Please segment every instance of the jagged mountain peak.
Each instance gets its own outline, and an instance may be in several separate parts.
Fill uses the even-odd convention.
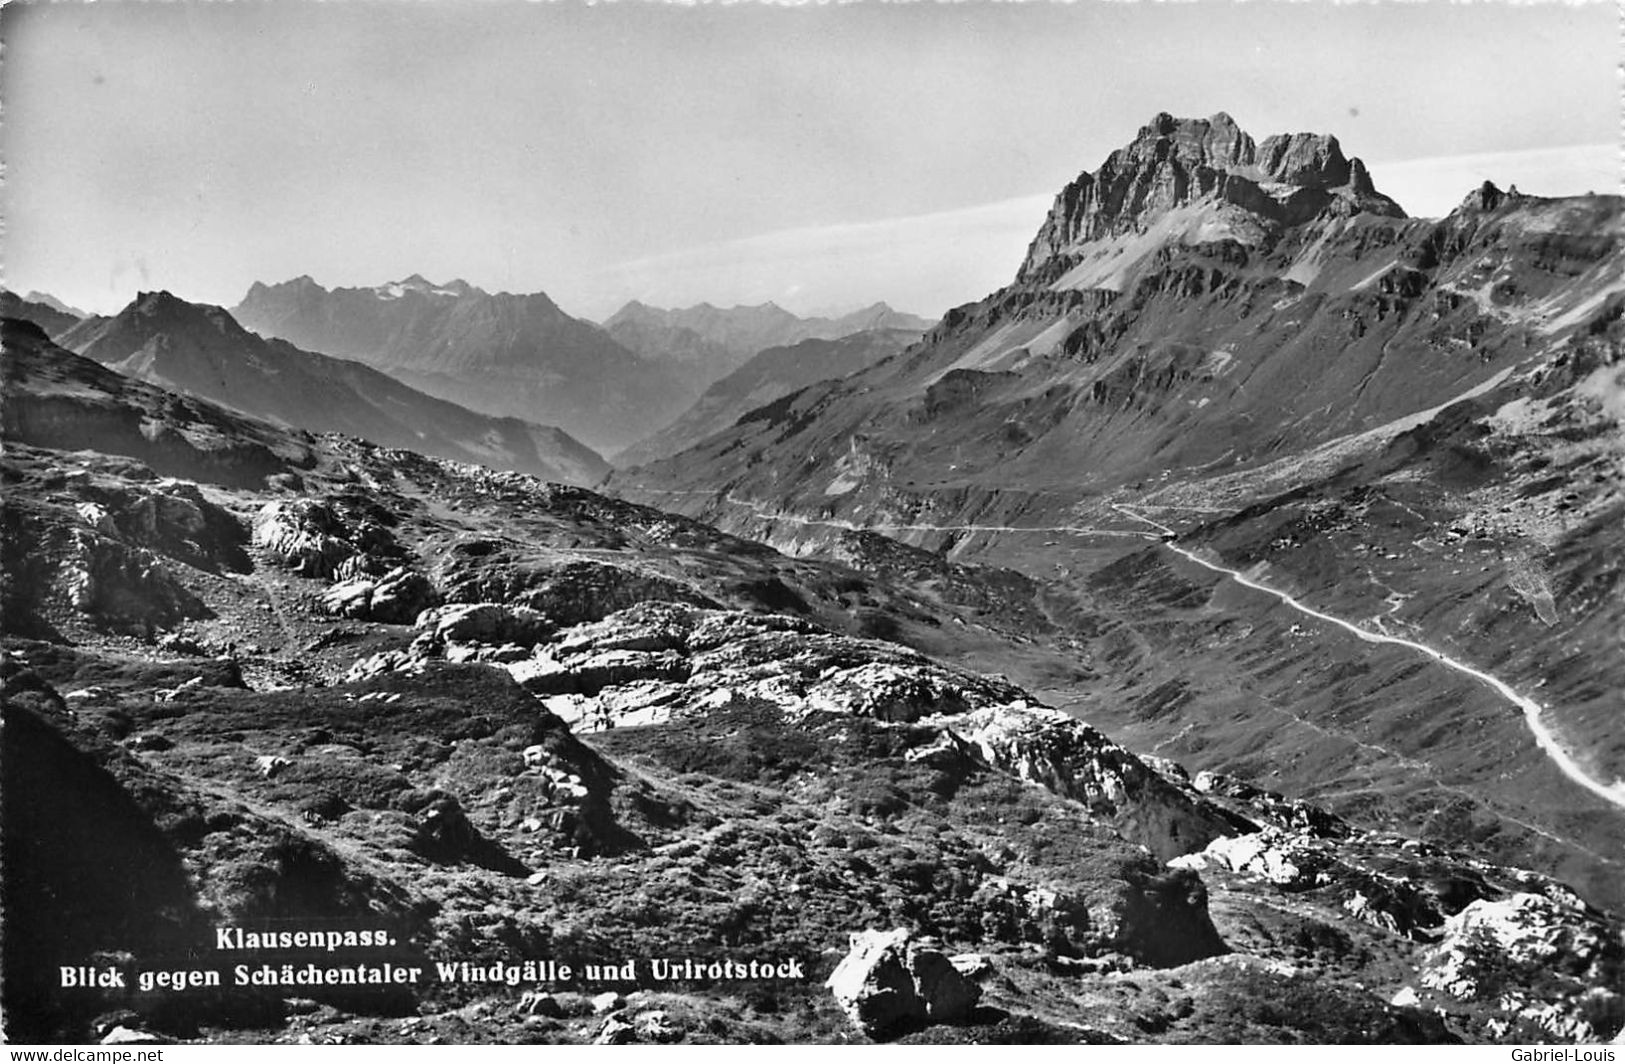
[[[1177,118],[1167,112],[1158,112],[1138,133],[1130,144],[1114,153],[1108,164],[1115,160],[1119,166],[1126,162],[1141,162],[1170,155],[1188,165],[1243,166],[1252,164],[1256,148],[1253,141],[1227,113],[1219,112],[1207,119]]]
[[[1527,197],[1513,185],[1504,191],[1491,181],[1485,180],[1480,186],[1468,194],[1458,206],[1455,212],[1490,212],[1499,209],[1503,204],[1525,200]]]
[[[105,332],[110,334],[133,329],[145,334],[162,331],[170,333],[191,328],[210,328],[221,333],[243,333],[243,329],[225,309],[215,305],[189,302],[166,290],[138,292],[134,300],[115,316]]]
[[[1283,231],[1327,215],[1345,217],[1360,213],[1405,217],[1400,205],[1377,191],[1362,161],[1346,156],[1335,135],[1314,133],[1274,134],[1257,143],[1224,111],[1205,119],[1178,118],[1162,111],[1141,129],[1129,144],[1111,153],[1096,171],[1083,173],[1061,191],[1018,274],[1018,282],[1056,281],[1090,251],[1106,249],[1107,242],[1151,234],[1155,240],[1136,249],[1142,253],[1169,242],[1201,243],[1230,239],[1249,245],[1268,244]],[[1114,257],[1126,249],[1111,247]]]

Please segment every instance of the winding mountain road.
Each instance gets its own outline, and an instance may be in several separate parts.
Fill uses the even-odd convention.
[[[1625,781],[1617,780],[1610,786],[1589,775],[1565,749],[1543,720],[1543,707],[1496,677],[1417,641],[1368,630],[1348,621],[1308,606],[1292,595],[1259,582],[1240,571],[1212,562],[1173,542],[1161,540],[1166,548],[1207,569],[1226,575],[1242,586],[1268,594],[1301,613],[1338,627],[1366,642],[1399,645],[1423,654],[1442,665],[1471,677],[1488,686],[1521,710],[1527,727],[1538,746],[1568,779],[1615,806],[1625,810]],[[1112,504],[1114,509],[1128,517],[1150,525],[1166,535],[1176,531],[1121,504]]]
[[[894,524],[884,523],[861,525],[848,521],[810,518],[769,509],[765,504],[728,494],[694,491],[673,491],[660,494],[706,494],[751,511],[761,518],[804,526],[832,527],[850,531],[1031,533],[1127,537],[1156,541],[1169,550],[1206,569],[1228,577],[1240,585],[1271,596],[1300,613],[1339,628],[1368,643],[1384,643],[1405,647],[1487,686],[1522,712],[1526,727],[1538,747],[1567,779],[1617,808],[1625,809],[1625,780],[1607,784],[1590,775],[1566,749],[1545,722],[1543,707],[1495,676],[1418,641],[1374,631],[1312,607],[1288,593],[1266,585],[1240,571],[1209,560],[1169,539],[1177,531],[1122,504],[1113,503],[1112,508],[1126,517],[1157,529],[1156,533],[1080,526],[1033,526]]]

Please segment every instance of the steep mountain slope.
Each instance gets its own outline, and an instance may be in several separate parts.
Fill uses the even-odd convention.
[[[325,289],[306,276],[276,285],[254,284],[232,314],[249,329],[315,351],[368,363],[423,391],[479,411],[556,425],[595,448],[608,451],[623,446],[679,414],[700,391],[686,386],[668,368],[627,351],[594,325],[568,316],[545,294],[488,293],[461,280],[438,286],[416,276],[374,288]]]
[[[1143,744],[1323,801],[1348,814],[1564,871],[1597,897],[1616,897],[1625,820],[1614,796],[1625,762],[1617,737],[1621,555],[1618,379],[1625,262],[1618,197],[1539,199],[1479,188],[1442,221],[1408,220],[1331,137],[1296,134],[1255,143],[1223,115],[1199,121],[1159,115],[1126,147],[1061,192],[1011,286],[951,313],[906,357],[783,398],[682,455],[614,476],[612,488],[805,553],[823,550],[856,527],[890,533],[962,560],[993,559],[1089,604],[1065,629],[1100,682],[1045,688],[1055,700]],[[1539,704],[1533,713],[1495,687],[1404,643],[1371,641],[1386,631],[1488,673]],[[1353,626],[1332,624],[1223,573],[1264,565],[1247,578]]]
[[[712,435],[728,429],[749,412],[818,381],[842,378],[898,353],[919,338],[919,332],[902,329],[872,329],[834,340],[813,339],[763,350],[733,372],[712,384],[685,414],[660,431],[616,455],[617,466],[630,467],[680,454]]]
[[[27,297],[21,297],[8,290],[0,289],[0,317],[18,319],[33,322],[51,336],[59,336],[78,323],[83,316],[64,309],[54,303],[36,298],[37,293],[32,293]]]
[[[1549,878],[1349,823],[1314,806],[1132,752],[1011,683],[944,659],[1020,659],[1051,626],[1036,582],[1009,571],[959,565],[871,534],[842,539],[849,562],[796,559],[682,517],[533,478],[282,429],[127,378],[50,345],[32,324],[12,324],[6,337],[0,667],[5,1031],[8,1040],[353,1042],[1190,1041],[1350,1042],[1599,1040],[1625,1024],[1620,923]],[[62,967],[119,972],[129,986],[61,987]],[[140,973],[218,973],[221,985],[140,986]],[[852,949],[851,932],[896,951]]]
[[[240,410],[315,432],[346,432],[387,446],[408,447],[444,457],[520,471],[571,483],[595,483],[609,468],[599,456],[560,430],[515,419],[485,416],[417,391],[362,364],[303,351],[283,341],[268,341],[245,330],[220,308],[187,303],[166,292],[144,293],[116,317],[87,320],[59,337],[63,345],[129,375],[228,404]]]
[[[603,323],[606,331],[625,347],[644,356],[679,368],[696,393],[745,364],[753,356],[770,348],[790,346],[809,339],[835,340],[862,331],[885,330],[911,331],[918,335],[930,327],[930,322],[878,303],[839,317],[799,317],[773,303],[724,309],[705,304],[679,309],[661,309],[632,300]]]

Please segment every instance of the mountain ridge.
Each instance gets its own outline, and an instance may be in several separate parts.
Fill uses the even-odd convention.
[[[348,432],[387,446],[409,446],[450,458],[518,470],[572,483],[595,482],[609,469],[599,456],[557,428],[477,413],[419,392],[364,364],[304,351],[284,341],[266,340],[246,330],[224,308],[189,303],[167,292],[141,293],[116,316],[82,322],[59,336],[61,345],[127,374],[176,388],[308,430]]]

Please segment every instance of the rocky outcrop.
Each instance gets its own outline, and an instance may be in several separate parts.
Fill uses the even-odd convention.
[[[1625,982],[1625,948],[1616,931],[1570,893],[1560,891],[1542,894],[1518,893],[1496,900],[1477,900],[1447,921],[1438,947],[1425,959],[1421,983],[1462,1001],[1493,1002],[1499,1015],[1489,1021],[1490,1036],[1530,1041],[1552,1038],[1570,1042],[1594,1042],[1616,1037],[1625,1025]]]
[[[925,1025],[966,1023],[980,996],[980,988],[962,975],[943,951],[917,939],[905,928],[889,931],[865,931],[852,934],[850,950],[825,983],[855,1025],[871,1038],[884,1039]]]
[[[427,578],[420,573],[405,567],[397,567],[379,577],[359,576],[335,583],[322,594],[322,605],[326,611],[336,616],[394,624],[406,624],[414,622],[420,614],[439,604],[439,594]]]
[[[268,552],[281,564],[299,575],[315,578],[351,578],[365,572],[387,573],[403,555],[388,528],[368,515],[337,500],[320,500],[308,498],[285,502],[274,501],[264,504],[253,519],[252,543]]]
[[[701,609],[678,603],[645,603],[593,623],[569,628],[508,669],[523,686],[542,696],[571,696],[553,708],[578,728],[598,728],[634,722],[647,723],[687,713],[705,713],[720,706],[754,701],[777,706],[793,716],[819,712],[852,714],[901,724],[934,714],[955,714],[1020,698],[1021,692],[1011,685],[945,666],[898,645],[835,635],[805,621],[780,615]]]
[[[1251,819],[1263,821],[1284,829],[1303,832],[1315,838],[1335,838],[1348,834],[1350,829],[1346,822],[1319,806],[1263,789],[1225,774],[1205,770],[1197,773],[1189,782],[1192,788],[1211,800],[1222,801]]]
[[[1518,197],[1516,191],[1509,193],[1503,191],[1490,181],[1485,181],[1479,188],[1475,189],[1466,196],[1458,208],[1459,211],[1472,212],[1487,212],[1496,210],[1510,197]]]
[[[61,481],[51,494],[20,492],[10,499],[4,515],[7,531],[3,579],[8,631],[23,631],[33,626],[68,623],[154,636],[157,629],[212,614],[188,575],[188,567],[214,572],[246,569],[245,530],[228,512],[206,499],[194,484],[150,477],[151,472],[136,466],[146,481],[120,483],[82,468]]]
[[[207,616],[211,613],[203,601],[179,581],[159,556],[144,548],[134,547],[86,528],[74,528],[69,535],[69,552],[59,571],[59,582],[68,606],[85,616],[115,627],[134,626],[149,630],[153,626],[167,626],[182,620]]]
[[[118,537],[129,543],[203,569],[245,571],[250,565],[243,549],[249,538],[246,530],[232,514],[207,498],[194,482],[165,477],[146,484],[112,487],[85,478],[76,493],[84,500],[76,505],[81,520],[96,533]]]
[[[515,545],[469,539],[452,545],[437,562],[435,580],[451,603],[502,602],[543,611],[563,626],[595,621],[643,602],[666,601],[714,608],[720,604],[693,587],[635,565],[614,563],[562,552],[526,552]]]
[[[1070,893],[1048,886],[1022,883],[1003,876],[985,878],[972,899],[984,912],[983,927],[989,937],[997,941],[1026,941],[1043,945],[1060,955],[1082,955],[1091,945],[1089,939],[1095,923],[1084,900]]]
[[[1436,866],[1416,856],[1409,865],[1397,859],[1392,843],[1376,839],[1327,839],[1270,825],[1255,832],[1215,839],[1204,850],[1170,860],[1170,867],[1200,872],[1220,870],[1294,894],[1313,892],[1360,921],[1390,933],[1422,941],[1430,940],[1447,915],[1468,900],[1493,890],[1481,881],[1458,877],[1455,881],[1437,878]]]
[[[1023,702],[979,709],[941,723],[945,730],[977,752],[980,758],[992,767],[1075,800],[1115,823],[1123,833],[1165,859],[1199,849],[1234,827],[1223,814],[1173,786],[1136,757],[1087,724],[1053,709],[1031,706]]]
[[[424,632],[433,643],[442,644],[463,643],[534,645],[552,632],[553,624],[545,614],[526,607],[487,602],[483,603],[454,603],[424,611],[416,620],[415,627]]]

